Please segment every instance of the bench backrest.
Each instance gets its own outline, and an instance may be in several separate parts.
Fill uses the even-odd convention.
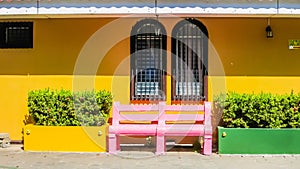
[[[125,121],[133,121],[137,123],[142,122],[156,122],[161,125],[165,124],[169,121],[189,121],[202,122],[206,125],[211,125],[211,107],[210,102],[204,102],[204,105],[166,105],[165,102],[160,102],[159,104],[149,105],[132,105],[134,104],[127,105],[123,105],[118,102],[114,102],[113,109],[113,117],[112,124],[117,126],[120,122]],[[177,113],[166,113],[168,112],[179,112]],[[198,113],[202,111],[204,113]]]
[[[129,121],[136,122],[136,123],[148,121],[151,122],[157,122],[159,117],[159,105],[161,104],[147,105],[136,105],[132,104],[128,105],[123,105],[118,102],[114,102],[113,109],[113,116],[112,123],[113,125],[117,125],[121,123],[119,122],[125,121]]]
[[[159,123],[160,125],[164,125],[168,123],[174,121],[172,122],[193,123],[197,123],[199,122],[203,124],[207,124],[210,125],[211,123],[211,109],[210,102],[204,102],[204,105],[165,105],[163,109],[164,114],[163,112],[159,118]],[[176,112],[174,113],[167,113],[169,112]]]

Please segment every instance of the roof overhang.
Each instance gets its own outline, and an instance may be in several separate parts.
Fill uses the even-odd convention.
[[[184,16],[229,17],[300,17],[300,2],[297,0],[219,0],[187,0],[183,1],[179,0],[125,0],[127,1],[121,0],[74,0],[70,1],[62,0],[0,0],[0,18],[22,18],[31,17],[35,18],[84,17],[97,17],[101,16],[114,17],[118,17],[128,15],[156,15],[165,16],[169,15]]]

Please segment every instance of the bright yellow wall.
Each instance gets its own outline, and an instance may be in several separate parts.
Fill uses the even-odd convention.
[[[218,95],[218,94],[226,92],[233,91],[240,93],[259,93],[264,92],[280,94],[284,94],[291,93],[289,92],[293,91],[296,93],[300,92],[300,76],[290,76],[286,77],[282,76],[226,76],[220,77],[222,76],[210,76],[209,79],[209,100],[212,101],[214,96]]]
[[[113,92],[115,99],[125,103],[129,103],[129,66],[130,44],[129,37],[131,28],[140,18],[126,18],[124,27],[115,27],[108,36],[102,37],[96,43],[96,49],[101,49],[109,42],[109,38],[114,38],[121,30],[126,36],[120,39],[104,54],[104,58],[98,67],[96,80],[93,82],[94,76],[86,77],[73,77],[74,67],[82,48],[94,33],[117,20],[117,18],[92,18],[54,19],[31,19],[34,23],[34,49],[0,49],[0,116],[0,132],[9,132],[12,140],[22,140],[21,132],[23,124],[24,116],[27,112],[27,91],[49,87],[56,89],[62,88],[76,90],[94,87],[98,89],[106,89]],[[274,33],[274,38],[268,40],[265,36],[266,18],[210,18],[199,18],[207,27],[211,43],[209,53],[209,100],[212,100],[212,96],[220,91],[257,92],[263,91],[280,93],[289,92],[293,89],[299,92],[300,70],[298,64],[300,60],[300,50],[288,50],[288,39],[300,39],[300,19],[276,18],[271,19],[271,23]],[[173,27],[181,18],[159,18],[166,28],[167,34],[170,36]],[[167,79],[167,101],[170,102],[170,77]],[[170,71],[170,38],[168,37],[168,71]],[[86,64],[87,70],[90,65]]]
[[[208,30],[210,42],[209,59],[209,74],[213,76],[222,75],[226,74],[228,76],[298,76],[300,73],[300,69],[297,64],[300,60],[300,50],[288,50],[288,39],[300,39],[300,33],[297,32],[300,28],[300,19],[296,18],[291,19],[285,18],[275,18],[271,19],[271,24],[274,34],[274,38],[270,39],[266,38],[266,34],[265,29],[267,25],[267,18],[199,18],[206,26]],[[105,58],[101,64],[98,74],[105,75],[109,75],[114,74],[117,67],[125,60],[129,58],[130,41],[128,36],[126,39],[123,39],[110,49]],[[171,42],[170,38],[172,29],[177,22],[181,20],[180,18],[161,18],[159,21],[165,25],[168,36],[167,41],[168,61],[170,61],[171,53],[170,55]],[[129,62],[126,62],[126,65],[121,73],[124,75],[129,75],[128,70]],[[218,59],[222,65],[222,67],[215,65]],[[168,64],[168,72],[170,72],[170,64]],[[130,22],[133,24],[136,22]]]
[[[12,76],[1,76],[0,79],[0,117],[1,115],[0,122],[0,132],[7,132],[10,134],[10,138],[13,139],[21,140],[21,136],[22,126],[24,118],[25,112],[26,114],[27,103],[26,99],[27,97],[28,79],[24,76],[20,76],[16,77]]]
[[[99,75],[113,75],[116,69],[122,61],[128,59],[130,52],[130,44],[129,37],[132,26],[142,18],[128,18],[124,19],[110,18],[92,18],[54,19],[35,19],[29,20],[34,22],[34,49],[0,49],[0,74],[5,75],[39,75],[43,74],[52,75],[68,75],[73,74],[75,64],[78,56],[83,46],[96,31],[102,28],[120,20],[125,20],[124,27],[120,28],[112,29],[112,33],[99,39],[95,48],[100,48],[109,41],[107,40],[117,36],[120,30],[127,37],[121,37],[106,53],[97,73]],[[214,57],[220,58],[224,68],[226,75],[234,76],[238,75],[257,76],[284,76],[289,75],[295,76],[299,75],[300,69],[297,64],[300,60],[300,50],[288,50],[288,39],[300,39],[300,19],[296,18],[291,19],[287,18],[272,18],[271,23],[274,33],[274,39],[267,39],[265,36],[265,29],[267,22],[266,18],[210,18],[197,18],[205,24],[208,30],[212,48],[214,48],[214,53],[210,53],[210,59]],[[174,25],[182,18],[160,18],[159,20],[166,28],[168,36],[171,36],[171,32]],[[210,61],[210,75],[221,75],[214,69],[214,60]],[[168,37],[168,51],[170,51],[170,37]],[[127,69],[121,73],[128,75]],[[167,57],[170,58],[170,52]]]
[[[208,29],[211,41],[222,61],[226,75],[233,76],[246,76],[296,76],[300,75],[300,68],[298,64],[300,61],[300,50],[288,50],[288,39],[300,39],[300,35],[299,31],[300,27],[300,18],[275,18],[271,19],[271,24],[274,34],[274,39],[266,39],[265,30],[267,23],[267,18],[204,18],[203,21]],[[211,69],[214,63],[210,62]],[[210,73],[216,75],[220,74],[214,74],[212,70]]]
[[[27,94],[29,90],[42,89],[50,87],[53,89],[61,89],[61,88],[73,90],[81,90],[93,88],[97,90],[104,89],[112,92],[115,100],[125,104],[129,103],[129,76],[82,76],[62,75],[44,75],[26,76],[4,75],[0,77],[0,90],[1,94],[0,101],[0,110],[2,118],[0,118],[0,132],[8,132],[13,140],[22,140],[22,128],[24,125],[23,120],[28,111],[27,110]],[[211,76],[209,79],[209,100],[213,101],[213,96],[221,92],[228,91],[233,91],[245,93],[260,92],[262,91],[282,94],[291,92],[292,89],[296,92],[300,92],[300,77],[280,77],[275,76],[271,77],[257,76],[229,76],[225,77],[215,76]],[[167,103],[170,104],[171,89],[168,86],[167,93]],[[169,86],[171,81],[170,77],[168,75],[167,84]],[[80,88],[77,87],[79,83]]]
[[[106,90],[114,92],[114,99],[122,102],[123,103],[128,103],[129,99],[129,77],[123,76],[82,76],[62,75],[36,75],[32,76],[12,75],[4,75],[0,77],[0,91],[1,95],[0,100],[0,112],[1,116],[0,121],[0,132],[8,132],[12,140],[22,140],[22,128],[24,125],[23,121],[28,111],[27,106],[27,93],[31,90],[42,89],[50,87],[52,89],[62,89],[62,88],[76,91],[77,90],[86,90],[90,89],[101,90]]]
[[[56,74],[63,75],[68,75],[73,74],[74,67],[78,55],[82,47],[92,34],[106,24],[114,20],[115,19],[108,19],[102,18],[104,19],[33,19],[28,21],[34,21],[34,44],[32,49],[0,49],[0,55],[1,59],[0,66],[0,74],[4,75],[9,74],[25,75],[30,74],[41,74],[52,75]],[[17,20],[21,22],[25,20]],[[100,42],[99,46],[101,46]]]

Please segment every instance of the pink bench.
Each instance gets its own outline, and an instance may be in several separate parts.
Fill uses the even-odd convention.
[[[115,155],[120,149],[119,135],[134,136],[156,136],[156,154],[164,154],[166,151],[166,143],[165,136],[204,136],[204,144],[203,153],[209,156],[212,152],[212,137],[211,114],[211,106],[209,102],[207,102],[203,105],[165,105],[165,101],[158,104],[152,105],[122,105],[118,102],[114,102],[113,108],[112,125],[109,126],[108,131],[108,152]],[[201,114],[195,113],[196,112],[205,112]],[[170,112],[180,112],[175,114]]]
[[[165,136],[204,136],[204,141],[203,154],[208,155],[212,154],[212,136],[211,113],[211,106],[209,102],[204,102],[204,105],[165,105],[163,111],[164,112],[159,118],[159,122],[157,128],[157,141],[156,154],[164,154],[166,151],[166,143]],[[187,112],[204,112],[203,114],[189,113]],[[172,113],[172,114],[166,112],[182,112],[177,114]]]

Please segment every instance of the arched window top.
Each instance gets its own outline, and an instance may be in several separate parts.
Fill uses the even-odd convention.
[[[177,23],[174,27],[172,33],[172,37],[176,38],[176,37],[181,35],[185,35],[189,34],[190,35],[197,34],[197,32],[201,31],[205,36],[206,34],[206,38],[208,38],[208,32],[204,24],[198,20],[191,18],[187,18]],[[186,31],[189,29],[190,29],[190,31]]]
[[[163,25],[158,21],[154,19],[144,19],[136,23],[133,27],[131,32],[131,36],[137,35],[140,34],[147,34],[162,35],[166,35],[166,31]]]

